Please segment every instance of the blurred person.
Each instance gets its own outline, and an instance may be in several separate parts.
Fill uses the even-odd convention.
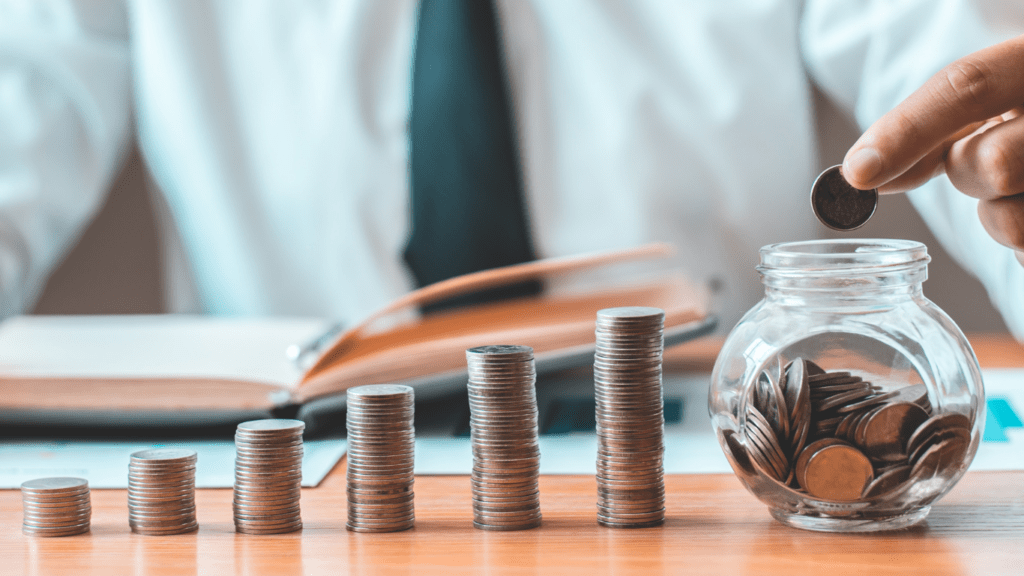
[[[29,309],[47,277],[98,207],[134,134],[159,192],[170,311],[326,316],[352,323],[418,285],[470,269],[666,240],[679,248],[673,260],[696,280],[718,283],[720,315],[727,330],[763,293],[753,270],[762,244],[816,237],[820,232],[806,199],[818,166],[812,100],[815,85],[866,127],[876,123],[852,149],[844,168],[854,184],[910,193],[911,200],[945,247],[979,280],[1018,338],[1024,336],[1024,272],[1013,251],[1023,249],[1019,155],[988,163],[985,142],[1020,142],[1020,39],[997,24],[1020,11],[962,0],[740,0],[735,2],[644,0],[352,0],[348,1],[0,0],[0,315]],[[1003,40],[997,55],[982,56],[942,87],[944,66]]]

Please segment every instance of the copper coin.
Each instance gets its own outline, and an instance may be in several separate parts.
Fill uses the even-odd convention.
[[[753,433],[758,434],[763,446],[768,450],[767,454],[778,472],[778,480],[782,480],[789,474],[789,465],[788,458],[781,446],[778,438],[767,426],[767,422],[762,420],[758,421],[756,413],[748,413],[748,426]]]
[[[762,371],[753,389],[753,405],[770,425],[775,434],[784,437],[788,437],[789,421],[789,415],[782,389],[777,381],[766,372]]]
[[[893,467],[878,475],[865,489],[862,497],[865,499],[873,498],[890,492],[905,482],[910,477],[911,469],[910,465],[901,465]]]
[[[902,460],[906,457],[906,443],[913,433],[928,419],[928,415],[920,406],[910,403],[892,403],[884,406],[878,410],[868,419],[864,430],[863,443],[860,444],[871,458],[887,462],[894,462]]]
[[[916,404],[930,412],[930,402],[928,399],[928,392],[927,387],[923,384],[914,384],[899,388],[894,391],[896,395],[892,399],[893,402],[908,402]]]
[[[736,437],[736,433],[730,429],[723,432],[723,443],[726,448],[725,453],[733,467],[747,476],[752,476],[756,473],[751,462],[746,450]]]
[[[936,432],[942,429],[958,427],[970,430],[971,426],[971,420],[967,416],[954,412],[934,415],[922,424],[909,438],[907,442],[907,449],[908,453],[917,451],[921,444]]]
[[[864,417],[857,423],[853,433],[853,443],[859,445],[864,445],[866,442],[866,427],[869,419],[883,407],[878,408],[875,408],[865,413]]]
[[[826,170],[817,178],[812,186],[810,199],[813,212],[822,224],[832,229],[840,231],[850,231],[863,226],[871,217],[875,211],[878,199],[877,189],[860,190],[851,186],[841,174],[841,166],[837,165]]]
[[[836,437],[848,440],[852,440],[852,433],[860,419],[864,416],[864,411],[845,415],[837,427],[835,433]]]
[[[815,441],[805,447],[798,456],[795,464],[796,474],[796,479],[799,485],[806,489],[806,480],[804,475],[806,471],[807,464],[811,456],[824,447],[835,444],[842,443],[841,441],[835,438],[823,438]]]
[[[786,475],[785,466],[778,461],[774,456],[770,444],[764,437],[760,430],[748,422],[746,438],[751,449],[751,456],[753,456],[755,461],[766,475],[778,481],[783,481]]]
[[[809,383],[814,386],[835,380],[836,379],[843,379],[851,377],[852,373],[848,371],[833,371],[829,372],[821,371],[809,376]]]
[[[823,500],[842,502],[858,500],[873,479],[874,473],[870,460],[861,452],[851,445],[840,442],[820,449],[813,453],[808,460],[804,474],[807,490],[810,495]]]
[[[815,363],[809,360],[803,360],[805,367],[805,372],[807,375],[809,380],[813,377],[820,376],[825,374],[825,370]]]
[[[936,430],[932,435],[923,441],[919,441],[914,451],[908,451],[908,460],[912,463],[916,462],[926,450],[932,446],[953,438],[958,438],[969,445],[971,438],[971,434],[969,429],[955,426],[953,427]]]
[[[805,362],[798,357],[786,367],[785,399],[790,412],[790,435],[789,440],[791,445],[797,445],[802,433],[806,440],[806,430],[809,429],[811,412],[810,395],[810,390]]]
[[[819,402],[813,403],[816,410],[820,412],[825,412],[833,409],[837,409],[847,405],[852,404],[872,395],[871,389],[867,386],[862,387],[830,396]]]

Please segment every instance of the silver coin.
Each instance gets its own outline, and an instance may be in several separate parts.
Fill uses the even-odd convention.
[[[82,493],[88,490],[88,483],[85,479],[69,477],[53,477],[49,478],[42,478],[27,481],[21,484],[21,493],[40,494],[57,494]]]
[[[273,510],[274,511],[238,509],[233,510],[235,522],[260,523],[271,524],[294,520],[300,517],[300,507],[297,506],[289,509]]]
[[[398,465],[409,463],[413,460],[415,452],[414,447],[403,447],[390,451],[361,447],[353,449],[350,447],[347,452],[350,460],[359,459],[367,462],[390,461]]]
[[[301,491],[297,486],[296,488],[278,491],[252,491],[234,490],[232,502],[244,505],[255,504],[265,504],[270,505],[288,502],[298,502],[301,498]]]
[[[23,526],[22,530],[25,535],[37,537],[62,537],[73,536],[88,533],[91,526],[87,523],[83,525],[56,529],[37,529]]]
[[[509,532],[519,530],[528,530],[540,527],[541,525],[541,519],[537,519],[536,521],[527,523],[508,526],[484,524],[473,521],[473,528],[484,530],[502,532]]]
[[[479,529],[499,531],[508,531],[532,529],[540,526],[542,522],[542,517],[538,517],[527,520],[518,520],[510,522],[502,522],[480,518],[474,518],[474,527]]]
[[[254,461],[277,461],[300,460],[304,455],[304,450],[301,445],[285,449],[278,449],[266,450],[254,449],[238,445],[236,445],[236,458],[241,458]]]
[[[137,482],[141,482],[155,484],[177,484],[185,482],[194,482],[195,476],[195,471],[186,471],[170,472],[159,474],[141,474],[136,470],[130,468],[128,478]]]
[[[168,508],[129,506],[129,516],[141,518],[154,517],[167,517],[187,515],[195,515],[196,511],[196,507],[193,503],[192,505]]]
[[[87,493],[82,495],[78,495],[72,498],[60,498],[56,499],[46,498],[30,498],[23,495],[22,501],[24,505],[31,505],[43,507],[62,508],[72,508],[82,506],[88,506],[90,503],[90,495]]]
[[[244,422],[238,425],[237,432],[244,433],[267,435],[280,435],[286,433],[299,433],[304,430],[305,425],[301,420],[285,419],[262,419],[258,420]]]
[[[660,526],[664,524],[664,519],[657,520],[649,522],[641,522],[617,521],[616,519],[606,518],[599,515],[598,518],[598,523],[603,526],[611,528],[634,529],[651,528]]]
[[[174,529],[154,529],[146,527],[141,527],[135,526],[131,527],[133,532],[142,535],[165,536],[190,533],[198,530],[198,526],[197,522]]]
[[[411,489],[392,494],[369,494],[350,491],[346,491],[346,500],[350,503],[362,504],[399,505],[410,504],[414,502],[415,492]]]
[[[350,388],[346,391],[349,402],[358,402],[379,401],[380,397],[385,397],[389,403],[395,397],[408,401],[412,401],[414,396],[414,388],[405,385],[379,384],[377,385],[367,385]]]
[[[298,531],[302,529],[302,521],[286,525],[269,527],[258,527],[242,524],[236,526],[236,532],[245,534],[256,535],[269,535],[289,533]]]
[[[402,531],[413,528],[415,523],[412,521],[398,523],[390,526],[365,526],[357,524],[349,524],[346,526],[347,530],[355,532],[372,533],[382,533]]]
[[[266,514],[270,515],[277,514],[283,511],[292,510],[298,510],[301,504],[299,500],[293,499],[294,500],[271,502],[250,502],[232,501],[232,507],[233,511],[240,512],[247,514]]]
[[[349,524],[369,528],[384,528],[392,526],[398,526],[412,523],[415,519],[415,514],[408,510],[407,512],[391,516],[381,517],[349,514],[347,519]]]
[[[491,361],[519,359],[523,360],[532,359],[534,353],[532,348],[528,346],[514,345],[487,345],[478,347],[471,348],[466,351],[467,357],[478,358]]]
[[[131,455],[131,460],[136,461],[169,463],[184,463],[195,462],[197,459],[197,454],[194,450],[179,448],[155,448],[136,452]]]

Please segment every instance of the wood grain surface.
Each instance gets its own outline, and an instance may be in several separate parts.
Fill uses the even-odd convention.
[[[278,536],[246,536],[233,533],[230,489],[196,491],[200,531],[170,538],[132,535],[127,525],[127,496],[124,490],[93,490],[93,530],[87,535],[54,539],[31,538],[20,534],[21,503],[18,491],[0,491],[0,574],[251,574],[255,575],[346,574],[672,574],[980,574],[1024,574],[1024,472],[968,473],[949,495],[936,504],[926,522],[905,531],[863,535],[819,534],[788,528],[771,519],[766,509],[730,475],[675,475],[666,477],[668,517],[665,527],[639,530],[615,530],[599,527],[595,520],[595,479],[584,476],[550,476],[541,478],[543,525],[540,529],[508,533],[483,532],[472,528],[469,483],[467,476],[416,478],[416,528],[407,532],[388,534],[356,534],[345,531],[344,466],[342,462],[319,488],[302,491],[304,531]],[[984,367],[1024,366],[1024,348],[1003,337],[972,337]]]

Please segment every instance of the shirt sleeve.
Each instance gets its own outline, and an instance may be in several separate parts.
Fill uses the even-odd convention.
[[[27,310],[33,305],[49,274],[99,206],[126,149],[129,120],[129,60],[125,7],[114,1],[0,0],[0,318]]]
[[[809,0],[804,4],[800,32],[801,51],[811,78],[826,94],[855,117],[859,126],[864,129],[908,96],[943,67],[954,60],[1010,37],[1024,24],[1024,16],[1019,16],[1016,30],[1003,19],[997,23],[992,21],[998,11],[984,2],[976,3],[964,0]],[[909,199],[946,250],[969,272],[980,280],[1010,329],[1018,339],[1024,341],[1024,271],[1011,250],[998,244],[987,235],[977,215],[977,201],[957,191],[944,175],[908,194]]]

